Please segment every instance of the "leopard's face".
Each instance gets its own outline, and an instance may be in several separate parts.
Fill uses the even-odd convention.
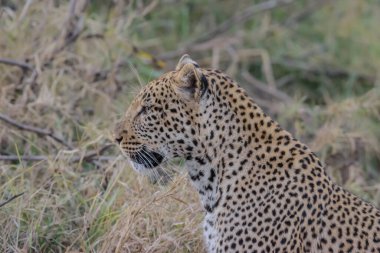
[[[115,139],[123,152],[132,164],[135,170],[142,173],[147,172],[151,169],[157,167],[166,160],[170,160],[177,157],[185,158],[192,155],[199,141],[196,119],[199,111],[202,110],[200,100],[202,89],[202,83],[197,65],[184,55],[181,59],[175,71],[170,72],[151,82],[135,97],[122,120],[117,126],[115,132]]]

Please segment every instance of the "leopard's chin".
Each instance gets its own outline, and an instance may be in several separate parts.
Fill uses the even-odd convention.
[[[140,171],[144,170],[145,169],[151,169],[157,167],[163,162],[164,158],[161,154],[154,151],[150,150],[144,146],[143,148],[142,148],[137,152],[129,154],[129,157],[133,166],[135,170]]]

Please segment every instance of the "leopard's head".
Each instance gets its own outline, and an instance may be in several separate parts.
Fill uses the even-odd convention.
[[[141,91],[134,99],[127,110],[125,115],[121,122],[117,124],[115,132],[115,141],[119,144],[121,149],[136,170],[143,173],[160,166],[161,163],[176,158],[189,158],[197,151],[200,144],[200,125],[197,120],[204,108],[203,102],[208,85],[207,80],[196,62],[190,59],[189,55],[184,55],[180,60],[175,70],[166,74],[151,82],[141,90]]]

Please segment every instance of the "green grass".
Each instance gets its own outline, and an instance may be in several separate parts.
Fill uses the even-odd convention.
[[[141,86],[165,72],[173,69],[184,47],[204,67],[217,67],[227,72],[243,86],[264,109],[297,137],[310,146],[327,165],[326,170],[337,182],[358,195],[380,206],[380,91],[378,71],[380,64],[380,6],[377,1],[337,0],[315,7],[309,7],[312,1],[295,0],[293,4],[255,15],[245,23],[237,24],[232,22],[229,30],[203,43],[191,43],[206,35],[219,24],[252,5],[252,1],[170,1],[116,1],[112,4],[94,0],[87,8],[83,17],[83,31],[75,42],[63,47],[70,3],[59,1],[35,1],[26,9],[24,1],[5,0],[0,7],[0,58],[8,58],[29,63],[39,73],[34,81],[32,72],[0,63],[0,112],[24,124],[51,130],[75,148],[70,150],[50,138],[19,130],[0,121],[0,155],[48,156],[45,161],[0,161],[0,203],[23,191],[25,194],[0,208],[0,252],[202,252],[203,248],[201,228],[202,212],[197,195],[181,172],[169,185],[151,184],[148,179],[137,175],[121,157],[117,148],[112,147],[90,162],[80,158],[112,141],[111,133],[115,123],[123,114],[129,103]],[[247,72],[263,82],[264,90],[248,78]],[[271,94],[265,90],[270,79],[275,79]],[[164,62],[157,65],[150,59],[152,55]]]

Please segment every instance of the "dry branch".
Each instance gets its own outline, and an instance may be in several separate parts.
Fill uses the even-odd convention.
[[[0,58],[0,63],[7,64],[5,65],[10,65],[19,67],[23,70],[28,70],[32,71],[34,70],[33,66],[30,65],[24,62],[18,61],[12,59],[6,58]]]
[[[272,65],[279,65],[289,69],[295,69],[301,71],[306,72],[313,75],[324,75],[331,78],[347,78],[351,76],[354,76],[361,81],[372,83],[376,81],[377,77],[375,76],[368,75],[361,73],[355,73],[346,69],[330,67],[321,67],[313,66],[305,62],[294,59],[288,58],[278,60],[274,60]]]
[[[256,57],[260,57],[262,64],[262,72],[264,75],[266,79],[267,84],[274,89],[275,89],[275,79],[272,66],[271,59],[267,50],[260,48],[256,48],[252,49],[246,49],[238,50],[238,54],[240,59],[244,59]]]
[[[37,155],[24,155],[20,156],[16,155],[0,155],[0,161],[12,162],[23,161],[35,162],[44,161],[48,160],[50,158],[49,156]],[[90,161],[94,160],[103,161],[117,160],[117,156],[107,156],[103,155],[95,156],[97,155],[92,155],[88,157],[86,156],[83,157],[79,156],[73,156],[71,162],[78,162],[81,160]]]
[[[0,208],[4,206],[12,201],[17,198],[23,195],[25,193],[23,192],[19,194],[13,196],[7,200],[1,203],[0,204]]]
[[[82,155],[78,155],[70,157],[70,162],[75,163],[77,163],[83,161],[91,161],[96,159],[97,160],[102,161],[115,160],[117,156],[106,156],[102,155],[103,153],[113,146],[115,145],[111,143],[108,143],[99,149],[90,151],[86,154]],[[58,159],[64,158],[57,155],[52,156],[36,155],[0,155],[0,161],[7,161],[11,162],[14,161],[44,161],[49,159],[50,158],[54,157],[58,157]]]
[[[101,157],[101,153],[102,154],[111,147],[115,145],[111,143],[110,143],[108,144],[107,144],[98,150],[88,152],[87,154],[83,156],[79,156],[72,159],[72,162],[75,163],[82,161],[89,161],[95,159],[93,158]]]
[[[187,43],[184,47],[179,49],[179,50],[168,52],[161,54],[158,58],[162,60],[174,58],[179,56],[188,51],[190,51],[198,44],[214,39],[218,36],[226,32],[236,25],[243,24],[251,19],[253,15],[262,12],[268,11],[287,4],[293,3],[293,0],[271,0],[264,2],[260,3],[247,8],[243,11],[237,13],[227,20],[209,32]]]
[[[305,7],[299,12],[295,13],[295,14],[290,16],[285,22],[284,25],[290,27],[300,23],[309,17],[314,13],[320,8],[324,6],[324,5],[332,2],[332,0],[319,0],[317,1],[309,1],[309,4]]]
[[[242,76],[247,82],[251,83],[254,87],[263,92],[270,95],[275,98],[279,100],[285,102],[283,103],[289,104],[292,102],[292,98],[287,95],[286,93],[282,92],[274,87],[272,86],[270,86],[257,79],[247,72],[243,72],[242,75]]]
[[[292,3],[292,0],[270,0],[265,2],[259,3],[250,7],[246,8],[244,11],[237,13],[232,17],[224,22],[208,33],[192,41],[192,43],[198,43],[206,41],[212,39],[221,34],[224,33],[234,26],[245,23],[252,18],[254,14],[266,11],[279,7],[283,5]]]
[[[24,124],[18,122],[6,115],[0,113],[0,120],[1,120],[7,123],[12,126],[24,131],[27,131],[32,132],[38,134],[36,135],[48,136],[55,140],[57,142],[65,146],[70,149],[73,149],[73,147],[60,137],[54,134],[53,131],[36,127]]]
[[[20,155],[0,155],[0,161],[10,161],[8,162],[17,161],[43,161],[48,159],[48,156],[32,155],[18,156]]]
[[[68,13],[66,21],[60,34],[50,47],[48,47],[43,54],[42,61],[45,64],[50,62],[60,53],[71,44],[75,43],[84,29],[84,21],[85,19],[84,12],[87,6],[87,0],[80,1],[74,0],[70,0]]]

